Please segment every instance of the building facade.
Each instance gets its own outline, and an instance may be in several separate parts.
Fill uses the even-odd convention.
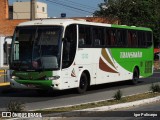
[[[7,66],[6,61],[6,60],[8,57],[4,51],[4,47],[5,37],[8,36],[12,36],[15,28],[19,23],[26,21],[28,21],[27,19],[19,20],[10,20],[9,17],[9,11],[8,0],[0,0],[0,68],[5,66],[6,64]],[[11,42],[11,40],[9,39],[7,41],[9,45]]]
[[[31,17],[31,3],[29,2],[14,2],[13,5],[13,19],[30,19]],[[47,10],[47,4],[45,3],[39,2],[35,2],[35,17],[36,19],[41,18],[46,18],[48,17]]]

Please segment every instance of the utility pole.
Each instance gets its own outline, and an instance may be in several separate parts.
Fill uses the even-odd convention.
[[[31,7],[30,8],[31,12],[30,10],[31,18],[31,20],[35,20],[36,16],[36,12],[35,8],[36,4],[36,0],[30,0]]]

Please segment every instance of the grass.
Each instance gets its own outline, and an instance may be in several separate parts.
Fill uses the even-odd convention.
[[[160,88],[159,84],[153,84],[153,82],[150,88],[151,91],[154,92],[160,92]]]
[[[113,97],[115,100],[121,100],[122,96],[122,94],[121,90],[118,90]]]
[[[15,101],[10,101],[8,105],[7,106],[7,111],[14,112],[20,112],[24,111],[25,107],[22,103]]]
[[[160,93],[157,93],[149,92],[147,93],[139,94],[131,96],[123,97],[119,100],[117,100],[113,99],[100,102],[97,102],[85,104],[79,105],[68,107],[55,108],[51,109],[42,110],[34,111],[35,112],[42,112],[46,114],[58,112],[58,113],[61,112],[67,112],[76,110],[80,110],[89,108],[93,108],[97,107],[106,106],[117,104],[122,103],[130,102],[144,99],[151,98],[158,96],[160,96]]]

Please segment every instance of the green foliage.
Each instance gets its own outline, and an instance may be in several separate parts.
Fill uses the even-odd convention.
[[[155,84],[154,86],[153,82],[150,88],[151,91],[154,92],[160,92],[160,88],[159,84]]]
[[[114,97],[115,100],[121,100],[122,96],[122,94],[121,90],[118,90],[113,97]]]
[[[24,111],[25,106],[21,103],[16,101],[10,101],[8,105],[7,106],[7,111],[14,112],[19,112]]]
[[[153,31],[154,37],[154,41],[156,42],[160,42],[160,0],[108,0],[108,3],[107,1],[99,5],[100,9],[100,10],[94,12],[94,15],[97,16],[106,17],[117,18],[121,21],[121,25],[122,24],[137,26],[148,27],[152,29]]]

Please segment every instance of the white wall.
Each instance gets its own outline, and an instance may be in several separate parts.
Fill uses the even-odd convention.
[[[13,5],[13,19],[30,19],[30,2],[14,2]]]
[[[47,4],[45,3],[37,2],[36,7],[37,5],[36,10],[36,18],[48,18],[47,9]],[[44,10],[44,11],[43,12],[43,10]]]

